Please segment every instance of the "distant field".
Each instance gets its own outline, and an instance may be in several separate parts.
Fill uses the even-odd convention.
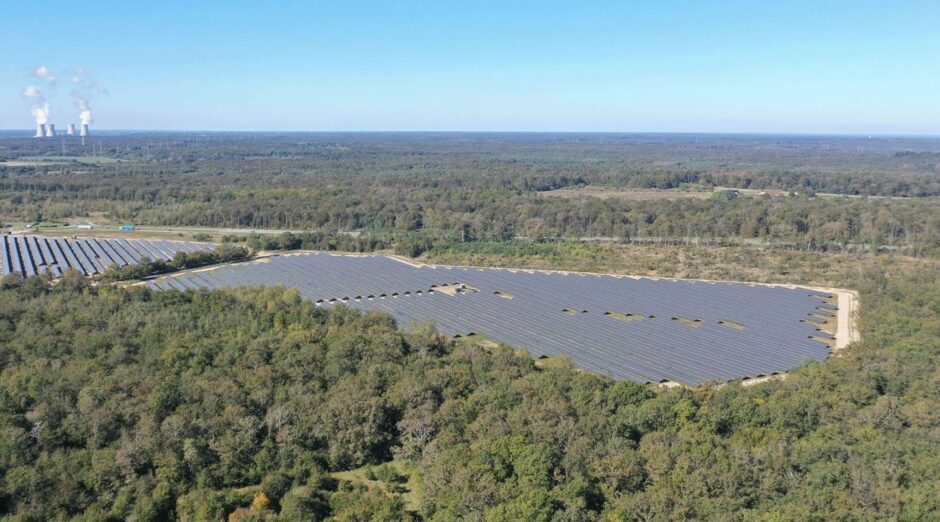
[[[0,162],[0,166],[13,167],[42,166],[76,163],[86,165],[114,164],[123,161],[118,159],[99,156],[40,156],[38,157],[25,157],[10,161]]]
[[[35,161],[17,160],[12,161],[8,161],[0,162],[0,167],[26,167],[37,166],[58,165],[71,163],[68,161]]]
[[[714,192],[702,192],[677,189],[625,189],[591,186],[575,188],[567,188],[538,192],[541,196],[572,199],[583,197],[591,197],[603,199],[645,200],[708,199]]]
[[[80,229],[70,226],[61,226],[57,228],[45,227],[31,230],[27,233],[41,236],[56,237],[64,235],[82,238],[105,237],[114,237],[130,239],[150,239],[191,240],[201,241],[206,240],[219,239],[214,236],[203,237],[198,234],[169,231],[164,232],[158,231],[137,231],[127,232],[119,231],[116,226],[98,227],[91,229]]]
[[[700,191],[677,189],[649,189],[645,188],[629,189],[595,186],[584,187],[573,187],[537,192],[541,196],[557,198],[574,199],[585,197],[591,197],[606,200],[613,199],[639,201],[655,201],[692,199],[703,200],[713,196],[716,192],[729,191],[736,192],[739,196],[752,197],[758,197],[766,194],[781,197],[790,196],[789,192],[776,189],[746,189],[715,186],[713,190],[705,191]],[[815,197],[828,198],[908,199],[902,196],[886,196],[850,195],[831,193],[814,193]]]

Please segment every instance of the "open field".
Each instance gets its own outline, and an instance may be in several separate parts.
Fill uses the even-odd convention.
[[[776,197],[787,197],[791,195],[787,190],[773,189],[752,189],[732,187],[699,187],[699,191],[680,188],[665,189],[645,188],[621,188],[589,185],[580,187],[569,187],[537,192],[542,197],[570,199],[593,198],[604,200],[612,199],[628,201],[704,200],[723,192],[732,192],[738,196],[751,197],[771,196]],[[890,199],[909,199],[909,196],[860,195],[816,192],[812,196],[819,198],[840,199],[838,198],[883,200]],[[794,194],[798,195],[799,189]]]
[[[0,167],[23,167],[44,166],[67,165],[71,164],[84,165],[105,165],[118,163],[123,161],[119,159],[101,156],[36,156],[32,157],[20,157],[15,160],[5,161],[0,161]]]
[[[413,466],[401,461],[392,461],[376,466],[367,466],[348,471],[336,472],[330,475],[335,479],[365,486],[370,489],[375,489],[391,497],[400,496],[409,511],[417,511],[420,503],[421,488],[420,479]]]
[[[129,223],[122,221],[116,221],[100,215],[92,216],[72,216],[50,222],[28,223],[11,219],[6,221],[7,227],[15,233],[26,233],[40,235],[60,236],[64,234],[86,237],[116,236],[123,238],[137,238],[146,239],[150,238],[175,240],[190,239],[200,241],[210,240],[219,241],[225,236],[242,236],[254,234],[277,235],[287,232],[301,234],[303,230],[292,230],[253,228],[143,225],[138,226],[132,231],[121,231],[120,227]],[[80,225],[92,225],[91,229],[79,228]]]
[[[66,235],[70,237],[88,238],[105,237],[112,238],[135,239],[181,241],[219,241],[221,236],[217,236],[202,232],[189,232],[165,230],[137,230],[129,232],[120,231],[117,226],[98,227],[91,229],[79,229],[73,226],[32,229],[24,232],[38,236],[55,237]]]
[[[0,162],[0,167],[9,167],[11,168],[18,167],[51,166],[52,165],[65,165],[71,163],[68,161],[35,161],[22,159],[23,160],[4,161]]]
[[[559,242],[541,244],[525,241],[467,244],[454,243],[433,249],[421,257],[419,261],[435,264],[484,266],[558,270],[691,279],[721,280],[831,287],[848,285],[861,274],[874,269],[901,270],[940,270],[940,261],[932,258],[919,258],[888,254],[854,253],[828,253],[771,248],[760,246],[741,246],[727,247],[674,245]]]
[[[710,191],[691,191],[679,189],[623,189],[594,186],[586,186],[584,187],[564,188],[539,192],[539,196],[572,199],[587,197],[602,199],[617,199],[642,201],[693,199],[707,199],[714,194]]]

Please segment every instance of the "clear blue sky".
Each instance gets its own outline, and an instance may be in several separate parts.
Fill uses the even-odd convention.
[[[112,129],[673,131],[940,134],[940,1],[627,1],[334,1],[50,1],[0,0],[0,128],[32,128],[33,121],[21,92],[30,82],[26,71],[43,64],[56,71],[79,66],[93,70],[111,94],[94,99],[95,126]],[[61,127],[77,119],[62,81],[52,96],[52,121]]]

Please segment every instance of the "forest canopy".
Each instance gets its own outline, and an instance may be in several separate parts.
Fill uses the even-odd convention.
[[[940,486],[938,439],[940,373],[936,341],[940,334],[940,270],[886,272],[881,268],[861,275],[864,341],[840,357],[794,371],[787,379],[761,385],[659,390],[580,372],[563,361],[541,366],[523,352],[442,338],[428,325],[396,325],[389,317],[339,308],[326,312],[288,290],[189,293],[94,287],[74,275],[51,287],[41,279],[5,279],[0,288],[0,507],[4,514],[35,520],[77,517],[87,520],[218,520],[230,515],[232,520],[395,520],[420,517],[428,520],[759,519],[881,518],[926,519],[940,510],[935,492]],[[337,479],[337,472],[390,463],[419,477],[420,497],[409,505],[401,494]],[[368,473],[396,483],[396,472],[376,468]]]
[[[26,162],[28,166],[0,168],[0,218],[24,221],[54,220],[103,213],[113,220],[147,225],[282,229],[325,234],[360,232],[378,241],[400,243],[402,251],[416,251],[415,241],[503,241],[513,239],[730,239],[791,244],[814,249],[844,249],[860,245],[872,250],[885,247],[916,255],[940,249],[940,146],[930,139],[868,140],[832,137],[750,137],[635,135],[472,134],[198,134],[172,133],[99,138],[108,162]],[[655,199],[546,197],[543,191],[587,186],[614,190],[659,189],[704,194],[719,188],[782,191],[787,198],[756,197]],[[58,158],[56,145],[34,140],[0,141],[0,158]],[[845,197],[814,197],[822,192]]]
[[[936,139],[778,136],[522,134],[103,133],[93,137],[95,156],[71,141],[0,139],[0,221],[17,229],[59,234],[80,220],[139,225],[135,234],[171,235],[164,227],[195,226],[189,234],[222,240],[219,250],[112,270],[94,282],[70,272],[54,284],[44,277],[0,279],[0,517],[13,520],[360,521],[429,520],[568,522],[596,520],[930,520],[940,512],[940,263],[940,143]],[[156,292],[111,282],[241,259],[261,251],[302,249],[362,251],[384,250],[441,262],[805,284],[856,289],[860,292],[862,340],[832,357],[755,386],[714,382],[697,389],[645,386],[580,371],[563,358],[535,360],[523,351],[478,338],[446,339],[430,324],[397,324],[386,314],[366,314],[340,306],[327,311],[283,288],[201,292]]]

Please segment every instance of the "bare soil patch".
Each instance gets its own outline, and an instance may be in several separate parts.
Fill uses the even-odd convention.
[[[558,189],[549,191],[541,191],[537,194],[542,196],[572,199],[572,198],[591,197],[601,199],[652,200],[702,199],[710,198],[713,192],[701,192],[673,189],[619,189],[603,187],[587,186],[583,187]]]

